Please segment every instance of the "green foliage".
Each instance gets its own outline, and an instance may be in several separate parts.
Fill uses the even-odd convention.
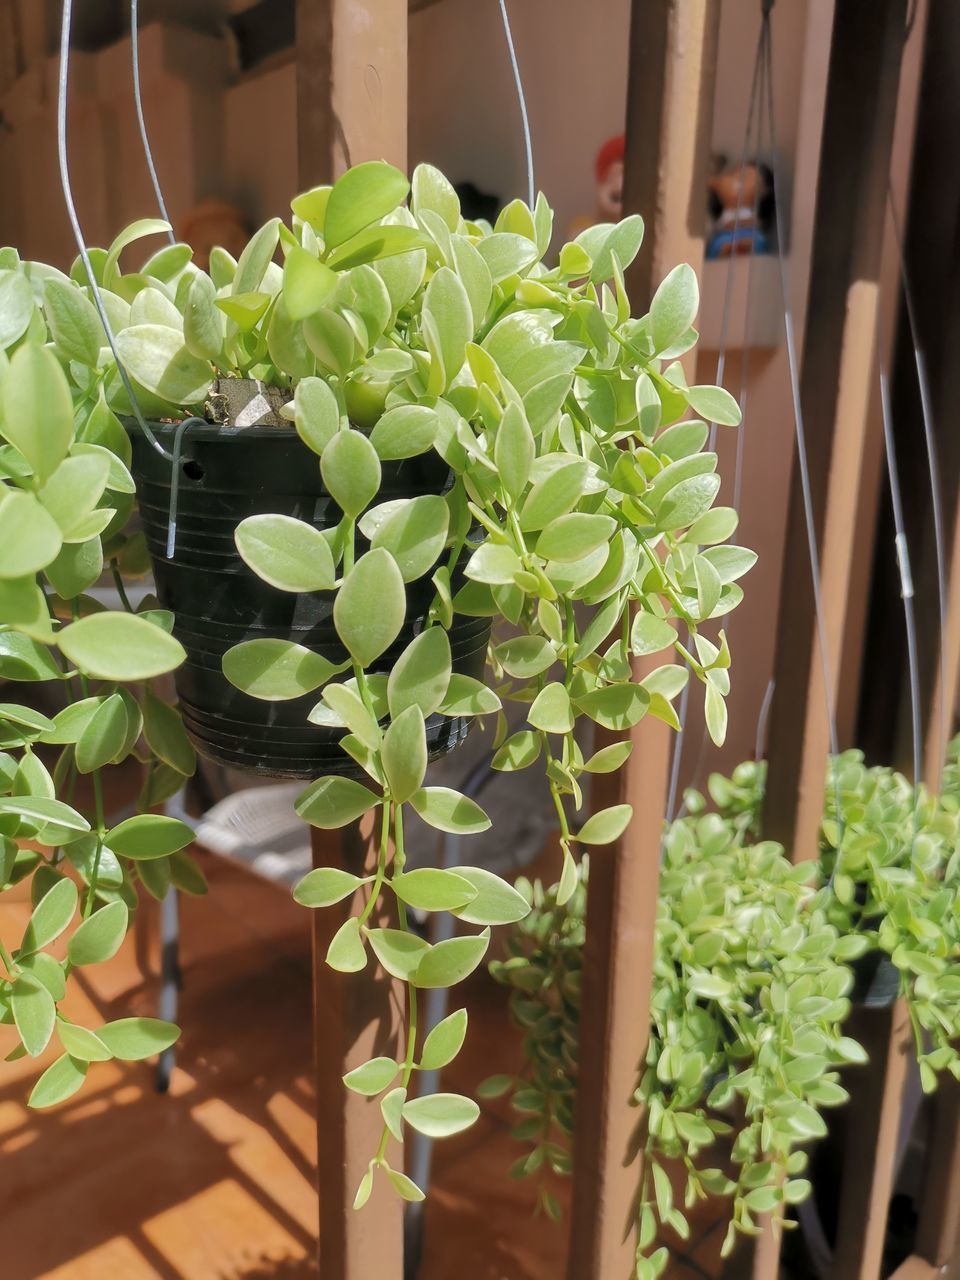
[[[649,1048],[635,1098],[642,1109],[643,1174],[638,1203],[638,1275],[661,1275],[667,1255],[658,1245],[662,1227],[687,1235],[684,1211],[709,1194],[728,1198],[732,1209],[724,1251],[731,1250],[739,1233],[754,1234],[760,1214],[782,1215],[811,1192],[804,1173],[808,1143],[826,1133],[826,1110],[847,1100],[843,1069],[867,1061],[863,1046],[844,1032],[847,1014],[879,960],[892,965],[912,1020],[923,1086],[931,1090],[943,1069],[960,1078],[960,941],[956,922],[960,737],[950,747],[939,802],[889,768],[866,767],[859,752],[848,751],[830,764],[818,861],[792,866],[778,845],[758,839],[766,765],[744,762],[729,779],[715,774],[708,780],[710,802],[694,790],[685,794],[686,815],[667,828],[659,892]],[[480,1091],[489,1095],[508,1093],[519,1116],[513,1135],[529,1148],[512,1173],[539,1178],[541,1205],[551,1202],[550,1177],[570,1170],[576,1092],[581,977],[588,865],[584,859],[574,893],[564,905],[557,887],[521,884],[532,910],[509,934],[506,959],[490,965],[492,974],[511,989],[512,1016],[523,1032],[528,1071],[519,1078],[494,1078]],[[683,1204],[673,1202],[679,1169],[683,1169]]]
[[[0,937],[0,1019],[16,1027],[22,1051],[35,1055],[58,1040],[64,1051],[38,1080],[29,1100],[33,1106],[53,1106],[81,1088],[92,1062],[148,1056],[173,1043],[176,1027],[130,1019],[91,1029],[69,1022],[62,1007],[73,968],[105,962],[121,947],[143,890],[152,895],[176,874],[177,883],[202,892],[203,880],[183,851],[191,832],[181,824],[165,825],[151,843],[141,825],[173,821],[144,815],[109,831],[104,809],[111,771],[134,758],[144,764],[148,779],[142,799],[146,807],[175,792],[193,769],[193,751],[158,679],[174,669],[184,656],[165,616],[146,607],[140,616],[129,608],[120,569],[132,563],[136,536],[125,529],[134,504],[129,442],[112,409],[124,408],[112,360],[101,360],[104,333],[87,289],[51,268],[9,256],[16,265],[0,273],[0,621],[0,674],[11,684],[0,710],[0,894],[29,879],[34,911],[21,937]],[[147,386],[159,352],[173,348],[163,326],[178,311],[159,277],[143,275],[136,318],[117,264],[123,244],[157,227],[137,224],[100,258],[109,305],[132,345],[159,328],[164,342],[153,348],[140,380]],[[109,611],[85,593],[109,567],[124,607]],[[49,704],[63,706],[51,719],[16,700],[28,699],[29,683],[42,683]],[[178,356],[165,378],[181,381],[190,363]]]
[[[716,561],[737,520],[712,508],[720,486],[704,420],[737,422],[733,399],[717,388],[688,386],[678,358],[696,343],[697,282],[690,267],[679,267],[659,286],[649,314],[632,315],[622,276],[641,246],[642,218],[591,228],[547,264],[553,217],[542,196],[533,210],[514,200],[492,228],[463,219],[452,185],[428,165],[408,179],[386,163],[371,161],[293,200],[291,225],[273,219],[255,233],[237,262],[215,249],[206,275],[182,245],[162,250],[138,272],[121,269],[124,248],[164,228],[151,219],[135,224],[92,256],[126,368],[147,413],[175,420],[207,403],[215,379],[251,378],[286,393],[285,414],[314,455],[340,521],[322,534],[303,521],[262,511],[236,529],[236,547],[249,568],[277,591],[330,591],[342,664],[278,639],[238,645],[225,656],[225,676],[248,695],[276,701],[318,691],[309,721],[342,732],[343,749],[367,776],[318,778],[297,803],[301,817],[320,827],[339,827],[372,812],[380,831],[378,867],[369,882],[312,872],[296,890],[300,902],[343,912],[326,960],[343,973],[378,964],[407,983],[408,1034],[403,1059],[381,1061],[347,1083],[379,1098],[385,1130],[356,1197],[364,1204],[378,1170],[408,1200],[421,1193],[387,1163],[388,1144],[408,1124],[439,1137],[472,1123],[476,1104],[450,1095],[407,1101],[413,1071],[456,1054],[467,1028],[459,1022],[419,1043],[418,990],[458,983],[482,963],[492,926],[519,922],[528,909],[524,897],[486,871],[406,872],[402,821],[409,807],[436,829],[463,835],[485,830],[490,819],[473,800],[447,788],[424,786],[427,717],[495,716],[498,768],[521,769],[543,758],[561,829],[565,868],[557,906],[577,893],[576,857],[585,846],[618,840],[632,817],[627,805],[582,821],[582,775],[615,768],[626,757],[625,741],[585,761],[575,731],[584,718],[622,735],[649,713],[677,726],[673,704],[691,674],[707,688],[707,724],[716,741],[724,736],[730,657],[722,629],[715,644],[699,633],[738,605],[749,551]],[[128,442],[116,418],[132,408],[99,324],[81,266],[68,278],[46,271],[43,297],[29,309],[19,268],[0,287],[13,354],[4,391],[9,492],[0,503],[0,539],[18,550],[7,573],[14,584],[48,570],[51,585],[80,594],[100,570],[96,543],[111,565],[130,551],[121,530],[132,504],[125,469],[71,446],[71,436],[128,460]],[[193,761],[188,745],[156,698],[123,692],[174,668],[184,655],[161,618],[103,614],[79,604],[60,636],[48,637],[37,597],[12,584],[9,609],[22,619],[11,661],[32,678],[49,678],[47,649],[53,642],[90,687],[70,724],[13,726],[14,738],[55,733],[70,767],[97,771],[135,748],[140,735],[174,778]],[[92,834],[61,812],[48,822],[80,875],[111,868],[114,897],[132,907],[130,876],[154,890],[169,878],[186,840],[176,826],[141,815],[108,832],[98,816]],[[485,683],[454,672],[448,632],[456,615],[496,619],[513,630],[495,639]],[[435,453],[450,469],[441,491],[394,499],[397,465]],[[409,930],[407,912],[450,909],[472,930],[431,946]],[[68,1032],[67,1057],[38,1088],[43,1101],[76,1088],[85,1068],[80,1035]],[[409,584],[434,588],[425,623],[409,631]],[[395,904],[398,928],[374,928],[370,916],[383,893]],[[84,957],[110,948],[114,934],[106,927],[76,944]],[[506,699],[523,706],[527,723],[507,741]],[[631,659],[657,651],[664,660],[638,683]]]

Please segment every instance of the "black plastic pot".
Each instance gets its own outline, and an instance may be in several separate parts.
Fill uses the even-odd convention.
[[[848,997],[854,1006],[873,1008],[885,1008],[893,1005],[899,994],[900,974],[889,955],[880,949],[873,949],[855,960],[850,966],[854,976],[854,985]]]
[[[288,638],[340,663],[347,657],[333,626],[333,592],[290,594],[267,586],[240,560],[233,533],[240,520],[258,513],[277,513],[301,518],[320,530],[337,525],[342,514],[323,486],[317,458],[291,428],[261,427],[236,428],[196,424],[186,430],[181,445],[176,541],[172,559],[166,555],[172,466],[130,425],[140,514],[152,561],[159,601],[175,615],[174,633],[187,650],[187,661],[174,675],[186,728],[199,753],[220,764],[274,777],[311,778],[326,772],[360,776],[359,767],[338,745],[341,732],[312,725],[306,719],[320,692],[286,702],[262,702],[234,688],[222,674],[222,654],[238,642],[259,638]],[[384,465],[379,501],[445,491],[451,478],[444,461],[433,453]],[[490,620],[457,617],[449,634],[455,671],[482,677]],[[435,591],[428,576],[407,586],[407,620],[397,642],[375,663],[375,670],[389,671],[399,654],[422,628]],[[447,753],[464,740],[471,720],[433,716],[426,723],[431,759]],[[157,438],[172,453],[176,425],[152,423]]]

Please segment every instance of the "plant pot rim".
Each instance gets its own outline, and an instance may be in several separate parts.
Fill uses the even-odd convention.
[[[281,425],[261,424],[237,427],[232,424],[220,424],[207,422],[198,415],[183,435],[186,440],[224,441],[236,438],[273,438],[285,440],[301,439],[293,423]],[[187,418],[173,421],[145,418],[147,424],[157,436],[172,437]],[[129,435],[134,435],[141,430],[138,421],[133,415],[118,415],[121,424]]]

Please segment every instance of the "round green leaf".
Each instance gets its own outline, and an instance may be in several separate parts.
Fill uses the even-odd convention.
[[[366,227],[384,217],[404,201],[409,190],[409,181],[397,168],[382,161],[371,161],[356,165],[346,171],[334,185],[327,200],[323,226],[323,238],[328,250],[341,244]]]
[[[415,810],[424,821],[437,829],[455,834],[471,834],[486,830],[491,826],[491,821],[476,802],[456,791],[445,787],[426,787],[415,793],[410,802]]]
[[[601,810],[591,816],[581,829],[576,838],[581,844],[594,845],[602,845],[614,842],[623,834],[632,816],[632,806],[628,804],[621,804]]]
[[[64,1054],[42,1073],[31,1092],[28,1105],[35,1110],[52,1106],[67,1099],[78,1091],[84,1082],[88,1067],[87,1062],[72,1058],[69,1054]]]
[[[184,848],[193,841],[194,833],[191,827],[175,818],[157,814],[140,814],[125,820],[108,832],[104,841],[116,855],[137,860],[147,860],[165,857]]]
[[[479,1116],[479,1107],[474,1101],[459,1095],[447,1093],[437,1093],[408,1101],[403,1108],[403,1117],[414,1129],[428,1137],[441,1138],[454,1135],[470,1127]]]
[[[201,403],[209,392],[214,372],[209,361],[200,359],[189,350],[180,331],[161,324],[131,325],[117,334],[117,347],[120,359],[131,376],[148,391],[171,404],[189,406]]]
[[[235,531],[235,541],[242,560],[262,579],[282,591],[301,592],[333,589],[336,572],[329,545],[321,532],[305,522],[290,516],[274,514],[260,514],[243,519]]]
[[[468,880],[454,872],[435,868],[420,868],[395,876],[390,883],[398,897],[410,907],[427,911],[452,911],[457,908],[464,907],[476,897],[476,891]]]
[[[367,928],[366,934],[372,948],[383,968],[394,977],[404,981],[410,980],[420,961],[429,948],[429,944],[418,936],[404,929],[384,928]]]
[[[220,357],[225,335],[225,323],[223,313],[216,306],[216,288],[209,276],[199,271],[194,277],[187,292],[183,318],[183,331],[185,344],[192,355],[201,360],[217,361]]]
[[[421,988],[449,987],[466,978],[481,962],[489,945],[490,931],[487,927],[479,935],[451,938],[431,946],[424,954],[412,978],[414,985]]]
[[[365,669],[396,640],[403,626],[406,609],[406,599],[400,570],[390,553],[382,548],[376,548],[362,556],[346,576],[336,598],[334,609],[334,621],[337,632],[351,656]]]
[[[336,396],[327,382],[317,377],[306,377],[298,383],[294,398],[295,424],[298,434],[311,450],[320,455],[340,428],[340,411]]]
[[[440,707],[443,714],[450,716],[467,716],[493,714],[503,707],[500,698],[481,681],[459,673],[452,673],[450,678],[447,689]]]
[[[314,908],[332,905],[353,894],[365,881],[359,877],[338,868],[328,867],[318,867],[307,873],[299,882],[293,892],[294,899],[303,906]]]
[[[734,397],[722,387],[711,385],[701,385],[688,388],[685,394],[692,409],[706,420],[721,425],[738,426],[741,420],[741,412],[738,404]]]
[[[460,1009],[447,1016],[432,1029],[424,1041],[419,1065],[422,1070],[438,1070],[448,1065],[459,1053],[465,1039],[468,1023],[467,1009]]]
[[[34,297],[30,282],[19,270],[2,270],[0,274],[0,348],[6,350],[19,340],[28,330],[34,313]],[[48,311],[48,321],[53,323]]]
[[[641,656],[656,653],[672,645],[677,639],[677,631],[667,620],[645,611],[639,611],[634,618],[631,630],[631,649],[634,655]]]
[[[372,547],[385,547],[397,562],[404,582],[411,582],[423,576],[432,568],[440,556],[446,543],[449,523],[449,508],[443,497],[428,494],[415,497],[399,504],[378,526],[371,541]]]
[[[321,829],[333,829],[349,824],[380,802],[380,798],[360,783],[347,777],[327,776],[314,781],[298,798],[295,805],[296,812],[303,820]]]
[[[366,1062],[344,1075],[342,1080],[348,1089],[363,1096],[371,1097],[380,1093],[390,1085],[396,1077],[400,1069],[398,1063],[391,1058],[377,1057]]]
[[[78,900],[78,892],[73,880],[64,878],[57,881],[38,903],[32,914],[26,930],[20,950],[25,954],[36,952],[55,940],[69,925],[75,913]]]
[[[68,958],[72,964],[77,966],[105,962],[115,955],[124,939],[128,924],[128,908],[122,900],[116,900],[105,905],[97,910],[82,923],[70,939],[68,946]],[[65,1043],[64,1047],[70,1050],[70,1046]]]
[[[347,973],[358,972],[364,968],[367,962],[366,952],[360,936],[358,918],[352,915],[340,927],[329,945],[326,955],[326,964],[336,971]]]
[[[147,690],[143,702],[143,732],[148,745],[157,758],[185,776],[192,776],[196,763],[196,753],[186,734],[181,718],[177,710]]]
[[[381,477],[380,462],[375,449],[368,438],[359,431],[348,429],[337,432],[323,451],[320,464],[323,481],[334,500],[348,518],[355,518],[369,505],[379,489]]]
[[[283,298],[288,312],[292,320],[300,322],[324,306],[337,286],[338,275],[302,247],[294,246],[288,251],[283,270]]]
[[[70,662],[86,675],[99,679],[118,681],[133,681],[151,678],[173,670],[184,661],[186,654],[180,642],[155,623],[141,616],[117,612],[103,612],[85,617],[69,625],[58,634],[58,646]]]
[[[575,512],[555,518],[544,528],[537,542],[537,553],[546,559],[565,563],[578,561],[609,541],[616,528],[616,521],[610,516]]]
[[[680,264],[671,271],[656,290],[650,309],[650,321],[651,337],[656,351],[665,351],[686,334],[694,322],[699,306],[699,289],[696,273],[688,264]]]
[[[0,487],[0,545],[4,548],[0,559],[0,579],[17,579],[33,575],[53,562],[61,551],[62,533],[54,518],[32,493]]]
[[[455,915],[469,923],[484,925],[501,925],[514,923],[525,918],[530,913],[530,905],[519,891],[495,874],[482,868],[457,866],[457,875],[466,880],[474,889],[476,895],[465,906],[453,909]]]
[[[427,765],[427,746],[424,719],[421,709],[415,704],[406,708],[389,726],[384,736],[381,754],[382,764],[393,801],[397,804],[405,803],[422,785]]]
[[[3,416],[2,435],[21,452],[41,484],[51,476],[68,452],[74,433],[73,404],[67,379],[58,361],[48,348],[27,342],[14,353],[3,381]],[[13,546],[3,537],[3,547]]]
[[[139,1017],[130,1017],[106,1024],[95,1032],[115,1058],[125,1061],[139,1061],[162,1052],[174,1044],[179,1035],[179,1029],[172,1023],[158,1019]]]
[[[384,460],[397,460],[415,456],[427,452],[433,445],[439,429],[439,418],[435,409],[420,405],[400,405],[387,411],[379,418],[370,435],[370,441],[380,458]]]
[[[75,284],[52,278],[44,282],[43,290],[45,315],[57,350],[69,360],[96,367],[104,334],[99,317],[93,304]],[[0,336],[0,345],[4,345]]]
[[[331,677],[344,669],[342,664],[336,666],[321,655],[293,642],[271,638],[260,638],[233,646],[224,654],[223,668],[226,678],[236,687],[256,698],[267,701],[278,701],[297,698],[324,685]]]
[[[396,719],[411,705],[418,705],[425,718],[435,712],[440,707],[451,681],[451,654],[449,638],[443,627],[435,626],[422,631],[407,647],[395,663],[389,677],[387,691],[390,714]]]
[[[21,973],[15,980],[12,986],[10,1001],[16,1027],[26,1052],[35,1058],[45,1050],[53,1032],[56,1015],[56,1006],[50,993],[40,980],[31,974]]]
[[[564,734],[572,732],[574,725],[574,714],[568,691],[562,683],[553,682],[544,686],[534,701],[527,714],[528,722],[535,728],[549,733]]]
[[[102,767],[119,755],[126,741],[129,723],[125,702],[118,692],[105,699],[85,726],[77,741],[75,759],[79,773],[88,774]]]
[[[57,1023],[58,1036],[66,1052],[78,1062],[107,1061],[112,1059],[113,1055],[96,1034],[86,1028],[60,1019]]]

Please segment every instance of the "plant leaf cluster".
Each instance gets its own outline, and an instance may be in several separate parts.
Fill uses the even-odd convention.
[[[712,775],[708,788],[713,807],[695,791],[685,796],[687,815],[672,823],[665,835],[659,894],[648,1054],[635,1099],[639,1108],[637,1146],[644,1153],[638,1213],[637,1280],[662,1275],[669,1257],[662,1230],[688,1237],[687,1211],[707,1194],[727,1197],[732,1208],[724,1250],[731,1250],[739,1233],[754,1234],[761,1213],[780,1217],[809,1194],[806,1146],[826,1133],[825,1112],[848,1099],[844,1067],[866,1061],[866,1051],[845,1029],[859,969],[881,958],[893,964],[913,1022],[922,1081],[929,1091],[944,1068],[957,1076],[956,1040],[960,1037],[960,989],[953,979],[960,961],[956,889],[959,737],[950,747],[940,800],[889,768],[865,766],[861,753],[849,751],[830,763],[819,862],[791,865],[778,844],[758,838],[765,766],[747,762],[729,778]],[[557,888],[520,884],[533,909],[509,934],[507,959],[491,964],[492,975],[511,989],[510,1012],[524,1033],[525,1071],[519,1078],[495,1077],[482,1088],[489,1095],[508,1093],[520,1117],[513,1134],[530,1148],[514,1165],[513,1175],[540,1177],[540,1203],[555,1216],[558,1202],[549,1178],[570,1168],[576,1094],[582,954],[588,867],[583,861],[578,889],[565,906],[557,905]]]

